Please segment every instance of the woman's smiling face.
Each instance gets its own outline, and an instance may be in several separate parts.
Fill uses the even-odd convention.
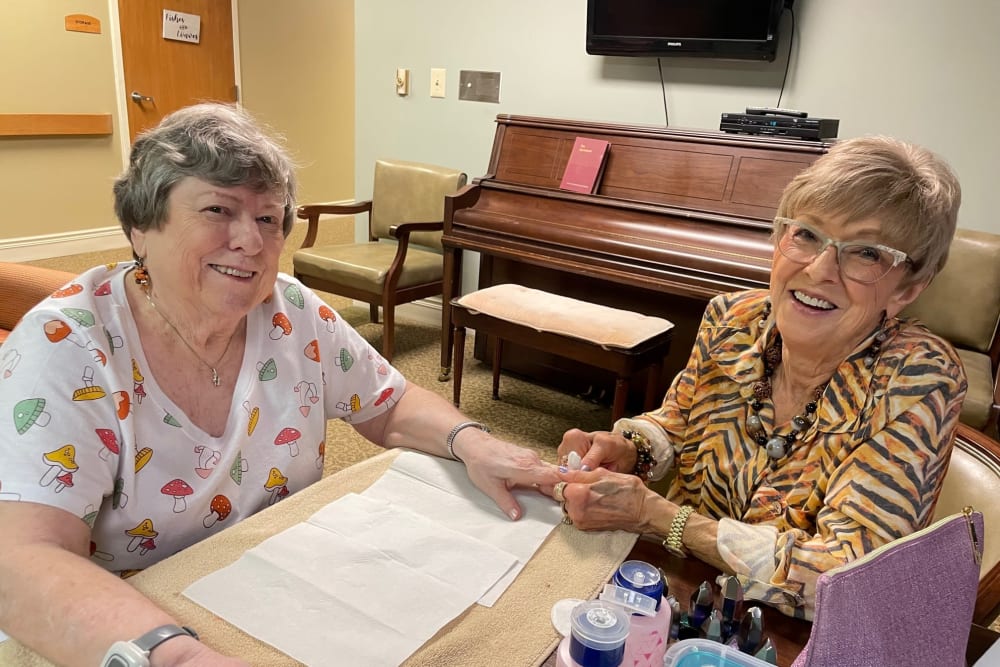
[[[143,258],[149,270],[154,297],[159,301],[171,302],[172,310],[189,308],[200,317],[241,318],[269,294],[275,282],[279,258],[285,239],[282,230],[284,199],[278,194],[256,192],[247,186],[221,187],[194,177],[186,177],[177,183],[169,194],[166,220],[159,230],[132,230],[132,241],[136,254]]]
[[[810,263],[804,264],[788,259],[778,250],[776,242],[773,258],[770,288],[772,304],[778,328],[786,344],[795,349],[807,350],[819,361],[825,360],[835,364],[844,359],[862,340],[872,333],[881,320],[883,312],[889,317],[895,316],[922,291],[924,284],[910,285],[905,282],[907,269],[904,264],[894,268],[878,281],[866,284],[843,277],[839,267],[836,248],[829,246]],[[881,223],[876,217],[847,222],[844,217],[816,215],[806,212],[794,217],[837,241],[860,241],[871,244],[886,243],[881,234]]]

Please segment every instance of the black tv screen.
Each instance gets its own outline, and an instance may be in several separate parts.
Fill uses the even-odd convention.
[[[641,56],[681,56],[774,61],[776,53],[779,22],[786,0],[588,0],[586,53],[598,55]]]

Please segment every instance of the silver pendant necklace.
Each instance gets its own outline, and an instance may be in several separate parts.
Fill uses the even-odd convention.
[[[143,285],[142,290],[148,303],[152,308],[174,332],[181,341],[193,355],[198,360],[212,372],[212,383],[215,387],[219,387],[221,383],[220,377],[216,367],[225,357],[236,335],[235,331],[231,336],[222,354],[214,365],[210,364],[201,357],[172,323],[157,307],[150,295],[150,290],[148,285]]]

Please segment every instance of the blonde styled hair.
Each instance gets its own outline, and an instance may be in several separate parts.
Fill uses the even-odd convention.
[[[881,222],[884,242],[907,253],[912,263],[910,275],[904,282],[911,284],[930,280],[944,267],[957,224],[958,211],[961,201],[961,189],[956,176],[946,162],[929,150],[891,137],[868,136],[837,142],[827,153],[798,175],[786,186],[778,206],[777,216],[791,218],[808,213],[820,217],[843,217],[849,222],[874,217]]]

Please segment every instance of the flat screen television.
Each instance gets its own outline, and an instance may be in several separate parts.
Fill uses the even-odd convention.
[[[627,56],[678,56],[773,61],[776,55],[779,22],[787,0],[588,0],[586,50],[588,54]]]

